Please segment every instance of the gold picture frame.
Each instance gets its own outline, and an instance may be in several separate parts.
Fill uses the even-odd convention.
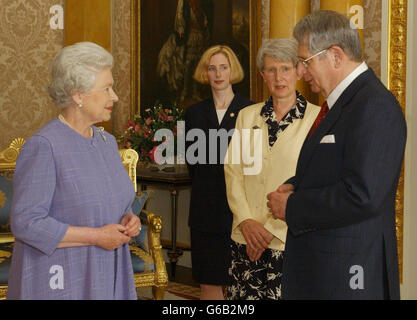
[[[388,47],[388,88],[394,95],[400,104],[404,114],[406,106],[406,79],[407,57],[407,10],[408,6],[407,0],[389,0],[389,14]],[[400,277],[400,283],[403,283],[403,240],[404,218],[404,163],[402,167],[396,197],[395,209],[396,211],[396,229],[398,248],[399,269]]]
[[[141,42],[141,8],[141,0],[130,0],[131,18],[131,73],[131,100],[130,113],[131,117],[140,112],[142,103],[140,94],[141,88],[141,72],[140,68],[141,64],[141,50],[140,46]],[[248,98],[254,99],[258,98],[260,85],[258,77],[258,73],[256,67],[256,52],[259,45],[258,40],[260,37],[260,12],[261,0],[246,0],[248,3],[249,35],[248,51],[249,57],[249,67],[247,71],[249,74]],[[223,0],[213,0],[216,1],[225,1]]]

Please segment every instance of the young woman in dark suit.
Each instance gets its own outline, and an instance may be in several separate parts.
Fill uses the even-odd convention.
[[[201,299],[223,299],[222,286],[229,285],[228,269],[231,263],[230,240],[231,227],[233,218],[227,202],[223,165],[225,153],[232,134],[239,111],[246,106],[253,104],[250,100],[241,97],[232,89],[232,85],[241,81],[244,77],[244,72],[234,52],[227,46],[218,45],[210,48],[203,54],[194,74],[194,79],[200,83],[210,85],[212,94],[209,98],[189,107],[186,112],[186,128],[187,140],[192,139],[186,142],[186,159],[192,181],[192,186],[189,217],[189,224],[191,232],[191,246],[193,277],[201,286]]]

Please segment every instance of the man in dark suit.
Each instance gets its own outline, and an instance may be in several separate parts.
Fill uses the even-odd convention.
[[[349,19],[333,11],[317,11],[301,19],[294,29],[294,36],[299,42],[299,72],[311,81],[310,85],[319,87],[326,101],[301,150],[297,166],[296,175],[268,196],[268,205],[274,217],[286,221],[288,228],[283,270],[282,295],[283,299],[399,299],[398,259],[395,226],[395,198],[406,141],[406,123],[401,109],[395,98],[384,86],[362,60],[360,40],[356,30],[351,29]]]

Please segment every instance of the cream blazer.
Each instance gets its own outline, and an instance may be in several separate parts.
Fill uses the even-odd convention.
[[[304,141],[320,110],[319,106],[308,103],[303,119],[296,119],[280,134],[273,147],[269,147],[268,126],[260,115],[264,103],[260,103],[242,109],[237,117],[236,128],[229,145],[224,167],[228,204],[233,214],[233,220],[231,238],[237,243],[247,244],[239,226],[245,219],[253,219],[263,224],[265,228],[275,236],[270,244],[269,248],[280,250],[285,250],[287,227],[286,223],[278,219],[274,219],[267,206],[267,194],[275,190],[284,182],[295,175],[296,167],[299,154]],[[255,159],[254,164],[250,161],[251,157]]]

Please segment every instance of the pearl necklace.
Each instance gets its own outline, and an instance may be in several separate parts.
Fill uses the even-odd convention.
[[[66,120],[62,114],[60,114],[59,113],[58,118],[60,121],[68,126],[73,129],[72,127]],[[89,130],[90,128],[90,137],[93,137],[94,136],[94,132],[92,128],[90,126]]]

